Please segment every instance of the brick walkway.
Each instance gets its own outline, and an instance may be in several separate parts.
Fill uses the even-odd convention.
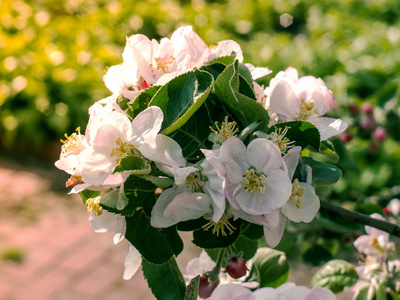
[[[79,300],[94,299],[99,300],[154,299],[140,270],[131,280],[125,282],[122,278],[127,241],[122,241],[117,246],[113,244],[111,233],[95,233],[90,227],[88,221],[88,215],[79,197],[67,194],[67,189],[64,194],[49,191],[50,182],[37,174],[5,168],[0,168],[0,300],[6,300],[65,300],[70,299]],[[22,262],[6,260],[5,255],[11,252],[18,252],[22,257]],[[182,268],[192,254],[184,254],[177,260]]]

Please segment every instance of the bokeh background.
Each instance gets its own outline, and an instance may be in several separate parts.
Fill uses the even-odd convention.
[[[336,97],[336,107],[331,115],[346,120],[350,125],[346,133],[331,140],[339,156],[333,155],[327,160],[338,164],[344,175],[336,185],[318,188],[321,198],[337,202],[350,209],[369,214],[376,212],[380,213],[391,199],[400,196],[400,4],[397,0],[348,0],[336,1],[278,0],[274,1],[202,0],[95,1],[91,0],[0,0],[0,164],[8,170],[30,171],[39,178],[48,180],[47,190],[56,193],[67,193],[63,185],[66,177],[52,167],[59,153],[64,132],[70,134],[79,126],[85,128],[88,118],[87,109],[94,102],[110,95],[102,79],[108,67],[122,62],[122,53],[127,36],[139,33],[158,40],[169,35],[180,25],[190,25],[209,46],[225,39],[233,39],[241,45],[246,63],[268,67],[274,72],[259,82],[265,85],[278,72],[292,66],[298,69],[301,76],[312,75],[323,79]],[[290,259],[318,265],[334,257],[343,257],[355,260],[352,241],[363,230],[361,225],[347,223],[342,220],[332,221],[322,213],[311,226],[289,225],[287,234],[278,248],[286,251]],[[18,205],[0,213],[0,219],[25,212],[29,197],[22,197]],[[16,188],[25,190],[23,184]]]

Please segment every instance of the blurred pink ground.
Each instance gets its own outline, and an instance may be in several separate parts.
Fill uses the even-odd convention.
[[[51,191],[51,182],[60,174],[55,170],[27,170],[9,165],[0,165],[0,257],[12,248],[23,252],[23,259],[21,263],[0,259],[0,300],[86,300],[90,299],[103,300],[141,300],[154,299],[140,270],[130,281],[122,280],[126,247],[126,240],[114,246],[111,233],[94,233],[88,224],[88,215],[78,195],[67,195],[67,190],[63,193]],[[301,285],[309,285],[313,274],[319,269],[301,265],[291,268],[289,280]],[[201,251],[190,242],[191,234],[184,234],[185,250],[177,259],[179,267],[184,270],[186,263]],[[339,295],[338,299],[351,299],[350,293]]]

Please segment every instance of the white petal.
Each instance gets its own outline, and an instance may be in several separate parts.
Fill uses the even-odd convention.
[[[229,283],[231,284],[224,284],[220,285],[215,289],[210,298],[210,300],[223,300],[227,299],[232,300],[247,300],[251,299],[252,292],[247,288],[239,284]]]
[[[286,165],[287,166],[289,179],[292,180],[293,176],[298,164],[300,157],[301,148],[299,145],[288,150],[287,154],[283,157],[283,159]]]
[[[173,225],[179,222],[174,219],[165,217],[164,212],[166,208],[171,202],[174,198],[176,196],[186,191],[185,187],[180,187],[176,188],[176,186],[171,188],[164,190],[160,196],[157,200],[152,210],[151,215],[151,226],[159,228],[165,228]]]
[[[281,213],[278,225],[274,228],[270,228],[269,226],[264,226],[264,236],[267,243],[271,248],[273,248],[277,246],[282,238],[285,227],[286,221],[286,217],[282,214]]]
[[[251,73],[253,80],[255,80],[263,77],[273,72],[268,68],[264,67],[254,67],[252,64],[246,63],[246,67],[248,68]]]
[[[269,213],[264,215],[264,219],[265,219],[268,225],[268,227],[273,228],[277,227],[279,223],[280,217],[280,209],[278,208]]]
[[[273,209],[283,206],[288,200],[291,194],[292,185],[287,174],[283,170],[278,169],[273,171],[268,174],[266,183],[265,184],[265,193],[263,194],[263,198],[270,208]]]
[[[348,126],[348,124],[344,121],[340,119],[329,118],[325,117],[314,117],[316,118],[311,118],[308,120],[316,126],[320,133],[321,140],[326,140],[331,137],[339,134],[345,131]]]
[[[158,168],[165,173],[173,177],[174,176],[174,172],[177,168],[186,166],[186,161],[183,156],[181,148],[177,142],[171,138],[161,134],[158,134],[155,139],[154,143],[150,144],[143,144],[139,149],[144,156],[152,161],[156,162]]]
[[[90,147],[82,151],[79,157],[79,161],[82,169],[82,179],[86,184],[90,184],[96,186],[102,185],[107,178],[112,173],[117,163],[109,158],[111,157],[103,153],[98,152],[93,149],[93,147]]]
[[[280,149],[273,143],[267,139],[257,138],[248,145],[246,154],[250,165],[256,168],[256,173],[261,173],[268,174],[268,172],[275,169],[282,168],[284,163],[282,158]]]
[[[200,171],[196,168],[192,167],[180,167],[175,170],[174,175],[175,184],[178,185],[182,185],[186,180],[188,175],[193,172]]]
[[[244,173],[250,166],[247,162],[246,147],[243,142],[239,139],[235,137],[231,137],[225,141],[222,145],[221,150],[221,155],[220,157],[225,167],[226,173],[228,178],[230,182],[236,184],[241,182],[243,178],[242,177]]]
[[[211,198],[205,194],[199,193],[186,192],[178,195],[171,201],[166,208],[163,215],[167,218],[172,218],[178,222],[192,220],[199,218],[207,214],[212,212],[211,207]]]
[[[320,204],[319,197],[315,194],[315,190],[311,185],[304,183],[300,182],[299,185],[305,188],[305,193],[303,197],[301,197],[301,207],[299,208],[289,199],[286,204],[282,207],[282,212],[291,220],[295,222],[303,222],[308,223],[312,221],[319,210]]]
[[[136,273],[140,266],[142,261],[141,255],[138,251],[134,246],[130,245],[127,250],[124,266],[125,266],[123,277],[124,280],[128,280],[132,278],[135,273]]]
[[[153,142],[161,127],[163,120],[163,112],[159,107],[155,106],[151,106],[146,109],[138,114],[132,122],[132,134],[135,138],[138,144]]]
[[[252,215],[259,215],[267,213],[271,213],[272,209],[269,205],[269,203],[263,199],[263,195],[260,193],[253,193],[247,192],[242,188],[236,197],[236,200],[239,205],[241,210],[242,210],[246,213]]]
[[[274,288],[268,287],[263,287],[265,288],[261,288],[253,292],[251,298],[250,296],[249,300],[266,300],[264,299],[273,300],[281,300],[281,299],[277,292]]]
[[[271,92],[270,99],[270,106],[271,112],[275,112],[283,122],[295,119],[293,118],[298,115],[299,111],[299,102],[297,98],[291,85],[286,81],[281,79],[276,85]]]
[[[308,293],[304,299],[305,300],[336,300],[336,297],[333,292],[328,289],[327,289],[320,287],[313,287],[309,293]]]

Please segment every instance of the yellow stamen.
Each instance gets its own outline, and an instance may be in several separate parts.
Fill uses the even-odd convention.
[[[103,210],[99,203],[101,197],[99,196],[97,197],[88,199],[86,202],[87,207],[87,211],[90,213],[94,213],[94,215],[98,216],[102,215],[103,211]]]
[[[379,244],[378,240],[376,236],[370,236],[370,240],[369,245],[373,247],[378,250],[378,251],[382,253],[386,251],[379,245]]]
[[[69,136],[67,134],[63,135],[65,136],[66,140],[59,140],[63,143],[62,150],[62,154],[66,155],[69,154],[78,154],[86,148],[83,142],[80,132],[80,127],[76,128],[77,133],[74,133]]]
[[[255,171],[254,169],[250,169],[245,171],[246,175],[243,178],[242,182],[245,189],[245,192],[256,193],[264,193],[265,191],[265,187],[264,185],[267,179],[267,177],[263,174],[258,175]]]
[[[199,172],[197,171],[195,172],[193,172],[188,175],[185,182],[186,184],[186,188],[190,189],[193,193],[197,192],[201,192],[204,186],[206,185],[207,181],[202,178],[201,177]]]
[[[287,132],[290,127],[286,126],[284,130],[282,132],[282,128],[279,128],[275,127],[275,132],[273,132],[266,137],[267,139],[271,141],[276,145],[277,145],[281,152],[285,152],[289,149],[293,147],[294,147],[294,141],[291,141],[286,137],[285,136]]]
[[[155,61],[157,65],[157,69],[162,72],[167,73],[171,71],[171,67],[175,59],[173,56],[170,56],[168,60],[168,58],[154,58]]]
[[[314,108],[315,103],[314,100],[310,100],[307,104],[303,98],[300,103],[299,114],[296,120],[302,121],[306,121],[313,115],[319,115],[319,111],[318,108]]]
[[[220,231],[222,236],[227,236],[226,229],[230,232],[228,233],[231,234],[237,229],[229,222],[230,216],[223,215],[219,221],[215,222],[208,218],[204,218],[210,222],[206,224],[201,227],[206,231],[208,231],[211,227],[212,229],[212,233],[217,235],[218,238]]]
[[[236,127],[237,123],[235,121],[229,122],[228,121],[228,116],[226,116],[223,123],[222,122],[221,127],[218,126],[218,122],[215,122],[215,127],[216,125],[217,130],[214,130],[210,125],[210,128],[213,132],[216,138],[216,143],[222,144],[224,141],[231,137],[236,136],[237,136],[237,132],[240,130]]]
[[[115,141],[115,142],[118,147],[112,149],[110,155],[111,157],[115,156],[117,157],[116,162],[118,164],[120,163],[122,159],[130,155],[134,154],[133,150],[136,148],[134,145],[128,142],[124,142],[118,137]]]
[[[299,180],[297,179],[295,179],[292,185],[292,193],[290,197],[290,200],[295,204],[298,209],[302,207],[301,198],[304,196],[306,188],[302,186],[299,185]]]

